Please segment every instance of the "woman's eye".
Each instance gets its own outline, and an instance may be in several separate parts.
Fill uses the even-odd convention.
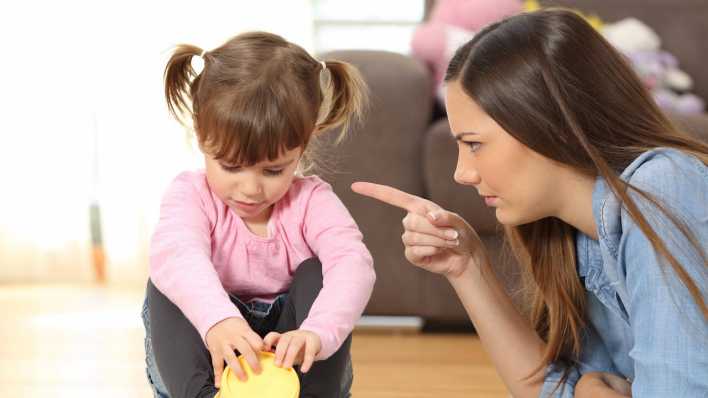
[[[279,175],[283,173],[283,169],[265,169],[264,172],[266,175],[271,176],[275,176]]]
[[[463,141],[463,143],[469,147],[471,151],[471,152],[475,152],[481,147],[481,143],[480,142],[472,141]]]

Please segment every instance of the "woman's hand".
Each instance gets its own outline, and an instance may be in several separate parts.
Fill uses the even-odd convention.
[[[486,252],[479,237],[472,227],[463,219],[459,215],[445,210],[433,202],[404,192],[388,186],[362,182],[352,183],[352,190],[357,193],[365,195],[408,211],[403,220],[404,232],[402,236],[402,240],[405,247],[405,256],[413,264],[431,272],[442,274],[448,277],[455,277],[461,275],[472,263],[479,265],[480,261],[486,256]]]
[[[234,349],[241,353],[255,374],[259,374],[261,370],[260,364],[257,353],[263,349],[264,344],[260,336],[253,331],[244,319],[235,317],[231,317],[223,320],[212,327],[206,334],[206,340],[211,357],[214,370],[215,382],[215,386],[219,389],[225,361],[238,378],[243,381],[247,381],[247,376],[235,354]]]
[[[303,364],[300,368],[302,373],[307,373],[310,369],[314,361],[315,357],[319,352],[321,348],[321,340],[319,336],[312,332],[304,330],[295,330],[282,334],[275,332],[271,332],[264,338],[265,348],[267,351],[271,351],[273,346],[276,345],[274,365],[290,368],[295,364]]]
[[[631,384],[625,379],[612,373],[600,372],[590,372],[582,375],[575,387],[575,398],[594,397],[631,397]]]

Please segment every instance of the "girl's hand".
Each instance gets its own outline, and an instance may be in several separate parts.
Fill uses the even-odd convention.
[[[582,375],[575,387],[575,398],[592,397],[631,397],[631,384],[625,379],[612,373],[600,372],[590,372]]]
[[[206,340],[211,357],[214,370],[215,382],[215,386],[219,389],[225,361],[238,378],[243,381],[247,381],[247,376],[235,354],[234,349],[241,353],[255,374],[261,373],[261,368],[257,353],[263,349],[263,340],[250,327],[244,319],[235,317],[231,317],[223,320],[212,327],[206,334]]]
[[[459,215],[445,210],[433,202],[404,192],[388,186],[362,182],[357,182],[351,185],[354,192],[365,195],[408,211],[403,220],[404,232],[402,236],[402,240],[405,247],[405,256],[413,264],[431,272],[442,274],[448,277],[455,277],[460,275],[473,263],[479,264],[486,254],[484,247],[479,237],[472,227],[463,219]]]
[[[310,369],[314,361],[315,356],[318,354],[321,348],[321,340],[319,336],[312,332],[304,330],[294,330],[283,334],[272,332],[265,336],[264,341],[266,351],[272,351],[272,346],[276,344],[274,365],[290,368],[295,364],[301,364],[300,371],[306,374]]]

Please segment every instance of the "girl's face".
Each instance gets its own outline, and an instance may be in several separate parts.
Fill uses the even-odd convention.
[[[455,181],[460,184],[473,186],[484,199],[487,205],[496,208],[496,217],[500,223],[511,226],[529,223],[554,214],[558,204],[558,181],[560,165],[525,146],[509,134],[479,107],[463,90],[458,81],[447,83],[446,106],[451,130],[458,142],[458,160],[454,176]]]
[[[286,194],[294,178],[296,169],[302,153],[302,148],[297,148],[285,152],[278,158],[273,161],[263,161],[251,166],[245,167],[227,164],[215,159],[209,155],[205,153],[206,172],[207,180],[211,188],[221,200],[225,203],[239,216],[246,222],[266,222],[270,217],[272,206]]]

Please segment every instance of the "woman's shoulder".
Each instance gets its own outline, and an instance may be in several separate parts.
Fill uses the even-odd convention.
[[[696,156],[680,150],[669,148],[657,148],[644,153],[636,159],[623,171],[621,178],[637,188],[645,189],[658,194],[674,195],[680,193],[684,190],[695,191],[705,191],[708,187],[708,167]]]
[[[698,217],[702,220],[708,216],[706,203],[708,203],[708,167],[698,158],[688,153],[676,149],[658,148],[644,153],[631,164],[622,175],[622,178],[632,186],[649,195],[678,216],[682,216],[688,219]],[[643,196],[630,191],[630,195],[637,200],[640,210],[647,210],[653,213],[655,212],[654,206]]]
[[[621,178],[635,188],[646,194],[680,219],[694,223],[708,223],[708,169],[699,158],[685,152],[668,148],[658,148],[646,152],[635,159],[621,174]],[[618,240],[634,226],[634,221],[630,216],[625,205],[611,192],[603,180],[599,178],[594,197],[594,210],[597,215],[600,233],[612,241]],[[666,224],[663,213],[641,194],[631,189],[627,192],[638,206],[643,215],[649,216],[648,221],[653,224]]]

